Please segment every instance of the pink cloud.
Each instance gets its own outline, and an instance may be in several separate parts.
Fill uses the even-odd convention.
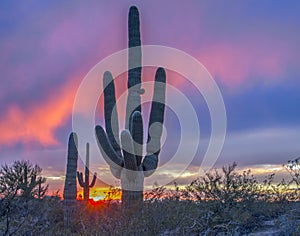
[[[203,63],[211,74],[219,79],[221,82],[230,87],[235,87],[239,85],[253,81],[254,77],[261,78],[264,83],[271,79],[275,80],[282,75],[286,68],[285,60],[286,60],[288,51],[281,47],[280,48],[270,45],[266,46],[253,43],[237,44],[228,44],[224,43],[220,44],[206,46],[206,49],[201,52],[198,57],[199,61]]]

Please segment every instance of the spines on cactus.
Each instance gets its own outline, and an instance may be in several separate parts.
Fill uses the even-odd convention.
[[[77,172],[77,176],[79,184],[84,190],[83,196],[85,201],[87,202],[89,200],[89,196],[90,188],[94,187],[96,180],[96,173],[94,173],[93,178],[91,184],[89,181],[89,143],[87,143],[86,146],[86,155],[85,172],[85,181],[83,178],[83,173],[81,172]]]
[[[162,125],[164,120],[166,81],[166,75],[163,68],[158,68],[156,72],[155,79],[154,91],[148,127],[147,152],[143,159],[143,121],[141,111],[141,95],[144,91],[141,87],[141,57],[139,19],[139,14],[136,7],[131,7],[129,13],[128,24],[129,46],[129,52],[128,91],[128,98],[126,107],[125,128],[121,133],[121,141],[119,137],[118,115],[116,107],[115,88],[113,78],[110,72],[105,72],[103,77],[104,97],[105,130],[100,126],[96,126],[95,130],[99,148],[104,158],[109,165],[112,173],[115,177],[121,179],[122,197],[122,204],[129,205],[143,201],[143,196],[144,178],[149,176],[156,170],[158,163],[158,156],[160,151],[161,145]]]

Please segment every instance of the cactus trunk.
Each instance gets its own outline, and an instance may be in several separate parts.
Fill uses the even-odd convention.
[[[66,176],[65,180],[63,198],[64,196],[64,224],[65,230],[69,230],[71,226],[71,221],[73,217],[75,204],[76,204],[76,196],[77,192],[76,181],[76,175],[77,167],[78,153],[77,146],[78,144],[77,137],[75,133],[71,133],[69,137],[68,146],[67,167],[66,172]]]
[[[137,7],[131,7],[129,12],[128,23],[128,49],[129,47],[128,54],[128,64],[129,68],[128,73],[128,84],[127,82],[128,90],[128,98],[126,110],[125,127],[127,129],[129,129],[130,118],[134,111],[138,111],[141,112],[141,96],[142,92],[141,87],[141,63],[142,55],[140,45],[141,47],[140,30],[139,13]]]
[[[86,157],[85,174],[85,178],[84,195],[84,200],[87,201],[88,201],[89,197],[90,188],[89,183],[89,143],[87,143],[86,146]]]
[[[141,174],[136,173],[134,177],[135,178],[129,179],[127,175],[125,170],[121,176],[121,182],[122,194],[121,198],[123,206],[128,207],[132,207],[141,204],[143,201],[143,192],[144,180],[144,176]]]

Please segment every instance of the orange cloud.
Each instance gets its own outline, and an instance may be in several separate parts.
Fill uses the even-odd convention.
[[[38,102],[28,107],[22,107],[19,105],[13,105],[8,108],[6,112],[4,112],[5,116],[1,118],[0,123],[1,136],[0,137],[0,144],[9,145],[20,142],[22,143],[35,142],[45,145],[53,145],[58,144],[58,142],[54,135],[55,129],[65,122],[69,117],[72,111],[73,101],[77,87],[76,78],[71,80],[70,80],[59,89],[51,92],[45,101]]]

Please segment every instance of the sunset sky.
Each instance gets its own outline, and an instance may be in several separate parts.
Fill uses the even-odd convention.
[[[27,159],[40,165],[50,184],[50,190],[63,189],[66,158],[66,147],[69,134],[72,130],[72,110],[74,97],[81,81],[93,66],[109,55],[127,47],[127,18],[128,10],[131,5],[136,5],[140,11],[141,19],[142,45],[161,45],[175,48],[184,51],[200,61],[212,75],[218,85],[224,100],[227,116],[227,135],[223,150],[216,163],[217,167],[237,161],[240,169],[251,168],[259,175],[265,175],[276,171],[282,176],[282,164],[300,155],[300,32],[299,28],[300,16],[300,2],[271,0],[259,1],[184,1],[134,1],[99,0],[89,1],[29,1],[24,2],[8,1],[0,1],[0,71],[1,75],[0,98],[0,164],[7,163],[20,159]],[[177,181],[181,183],[187,183],[197,177],[197,172],[207,146],[210,133],[210,118],[208,110],[203,99],[196,89],[179,76],[171,72],[167,76],[167,83],[172,84],[185,94],[195,108],[201,129],[201,139],[197,154],[189,167]],[[161,166],[170,159],[176,150],[180,133],[178,121],[174,112],[167,108],[165,125],[168,134],[166,143],[162,149],[160,162]],[[91,170],[97,172],[100,177],[113,179],[102,157],[96,153],[91,156],[92,160]],[[181,161],[171,166],[166,166],[165,171],[159,178],[172,180],[181,168]],[[97,123],[103,124],[102,106],[101,99],[96,115]],[[149,81],[153,79],[154,71],[149,68],[143,72]],[[126,81],[126,76],[118,78],[120,90]],[[144,106],[146,120],[149,104]],[[177,98],[167,94],[171,100]],[[98,75],[100,85],[102,75]],[[85,140],[78,140],[84,145]],[[83,170],[81,162],[78,167]]]

